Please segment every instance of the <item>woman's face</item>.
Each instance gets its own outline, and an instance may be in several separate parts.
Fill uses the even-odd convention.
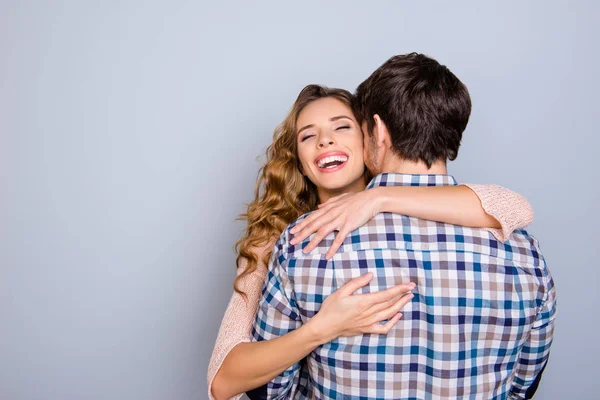
[[[302,166],[303,174],[315,184],[318,190],[321,202],[327,201],[331,197],[344,193],[361,191],[365,188],[363,153],[363,134],[350,108],[342,102],[332,97],[315,100],[306,106],[299,114],[296,125],[297,126],[298,156]]]

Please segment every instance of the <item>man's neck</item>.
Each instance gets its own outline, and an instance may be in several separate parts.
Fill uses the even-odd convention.
[[[423,161],[415,162],[402,159],[398,157],[391,157],[385,161],[381,169],[381,173],[417,174],[436,174],[447,175],[447,170],[446,163],[442,160],[435,162],[429,169]]]

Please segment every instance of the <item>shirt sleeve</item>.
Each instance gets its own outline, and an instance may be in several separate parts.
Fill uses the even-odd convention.
[[[487,228],[487,230],[495,236],[497,240],[504,242],[508,239],[513,230],[523,228],[530,224],[534,218],[534,212],[532,207],[528,200],[520,194],[498,185],[465,184],[472,190],[473,190],[480,200],[483,208],[485,212],[495,218],[501,225],[500,229]]]
[[[231,298],[220,326],[217,338],[209,364],[207,377],[208,389],[208,399],[213,400],[212,392],[212,384],[215,377],[227,356],[234,347],[241,343],[251,342],[250,334],[261,293],[261,288],[266,276],[267,269],[264,263],[260,261],[260,256],[266,251],[270,251],[273,246],[268,246],[262,249],[257,249],[256,252],[259,256],[259,262],[255,271],[243,278],[239,284],[240,288],[246,295],[244,298],[240,293],[234,292]],[[247,267],[247,261],[243,259],[238,269],[238,275]],[[231,400],[241,399],[242,394],[231,397]]]
[[[270,261],[268,270],[251,335],[254,341],[260,341],[274,339],[300,327],[302,323],[298,307],[294,299],[294,294],[287,268],[288,261],[285,257],[280,240],[277,244]],[[266,385],[253,391],[251,398],[283,399],[297,390],[300,377],[300,363],[298,362],[287,369]]]
[[[542,305],[539,309],[529,337],[522,348],[516,368],[516,372],[509,397],[509,399],[528,399],[532,398],[547,362],[554,334],[554,324],[556,316],[556,293],[554,283],[552,277],[547,275],[545,279],[545,295]]]

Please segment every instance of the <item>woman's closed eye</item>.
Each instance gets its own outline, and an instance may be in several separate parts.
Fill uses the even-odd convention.
[[[315,136],[314,134],[308,134],[306,135],[301,138],[301,142],[305,142],[304,141]]]
[[[334,129],[337,131],[341,130],[345,130],[350,129],[350,126],[349,125],[342,125],[344,126],[340,126]]]

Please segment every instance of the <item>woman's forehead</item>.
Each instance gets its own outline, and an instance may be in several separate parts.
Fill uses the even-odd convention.
[[[297,126],[300,128],[305,125],[328,122],[340,116],[344,116],[353,120],[355,120],[354,115],[350,107],[338,99],[332,97],[328,97],[313,101],[304,108],[300,113],[297,120]]]

